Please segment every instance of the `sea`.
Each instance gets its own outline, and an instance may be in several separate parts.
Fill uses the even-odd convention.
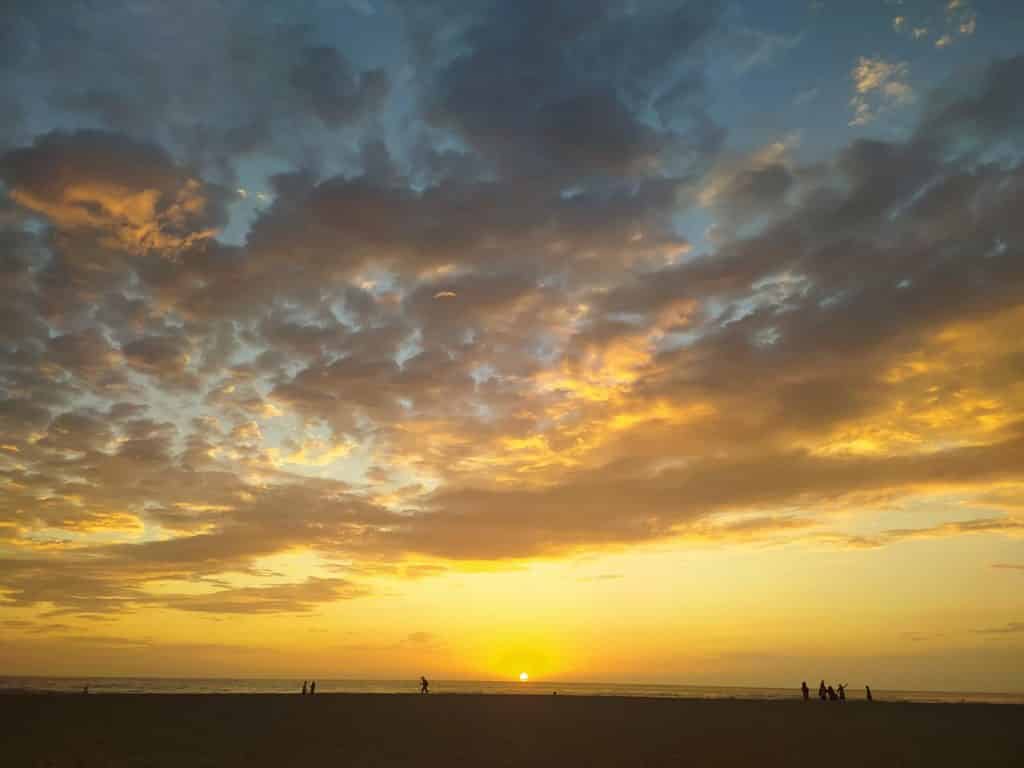
[[[430,680],[431,694],[543,695],[594,696],[720,700],[776,700],[799,699],[800,689],[657,684],[587,683],[581,682]],[[0,677],[0,693],[81,693],[87,685],[89,694],[300,694],[303,681],[292,678],[171,678],[129,677]],[[1024,704],[1024,692],[1016,693],[872,690],[875,702]],[[419,693],[419,680],[378,680],[316,679],[316,694],[348,693],[355,694],[400,694]],[[850,701],[864,700],[865,690],[848,688],[847,696]]]

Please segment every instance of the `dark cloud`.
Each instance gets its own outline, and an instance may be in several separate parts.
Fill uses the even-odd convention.
[[[687,532],[687,526],[724,511],[746,511],[795,505],[812,506],[867,492],[925,490],[929,488],[984,486],[988,483],[1018,477],[1017,455],[1024,445],[1020,438],[990,447],[955,450],[932,455],[877,459],[848,457],[825,458],[796,454],[764,456],[742,461],[690,460],[685,469],[636,474],[606,467],[582,474],[553,488],[525,491],[516,490],[446,489],[431,500],[436,511],[410,520],[397,537],[411,549],[449,557],[521,557],[542,552],[639,542]],[[1024,530],[1024,523],[1014,519],[983,519],[927,531],[890,531],[880,538],[894,540],[929,534],[935,536],[969,532]],[[762,528],[790,527],[792,521],[785,517],[756,522]],[[731,532],[740,534],[753,523],[747,521]]]
[[[701,153],[715,149],[700,143],[706,136],[678,134],[670,127],[650,124],[637,114],[662,93],[698,84],[688,66],[699,59],[699,43],[714,29],[718,3],[703,2],[681,5],[656,2],[638,3],[628,10],[619,3],[599,2],[585,7],[569,2],[528,1],[513,8],[494,3],[465,28],[463,51],[442,69],[428,107],[438,124],[452,127],[502,173],[562,177],[640,175],[655,169],[665,149],[687,147]]]
[[[938,90],[929,100],[928,106],[918,131],[918,141],[938,141],[947,145],[963,147],[966,138],[975,142],[970,148],[975,150],[993,142],[1008,138],[1016,140],[1024,126],[1024,110],[1015,92],[1024,67],[1024,56],[1018,56],[994,61],[987,66],[979,81],[973,79],[967,83]]]
[[[294,7],[285,18],[271,3],[230,0],[212,5],[171,8],[155,4],[120,2],[105,4],[101,14],[89,3],[66,7],[54,3],[9,2],[5,28],[19,43],[5,48],[0,74],[9,77],[4,91],[28,120],[55,119],[53,115],[173,147],[177,154],[222,180],[234,179],[237,160],[257,150],[298,162],[320,152],[325,138],[320,126],[307,124],[302,118],[319,117],[329,129],[377,109],[388,90],[388,75],[378,66],[362,71],[334,47],[322,45],[319,28],[342,21],[353,37],[361,34],[365,17],[344,6],[323,9],[307,4]]]
[[[319,118],[330,125],[347,122],[379,107],[390,87],[387,73],[379,68],[357,75],[353,73],[350,64],[343,54],[335,48],[326,46],[304,48],[290,74],[290,83],[309,103],[311,108]]]
[[[144,372],[149,372],[162,377],[165,381],[184,373],[188,364],[190,348],[187,339],[179,336],[149,336],[124,344],[121,351],[128,364]]]

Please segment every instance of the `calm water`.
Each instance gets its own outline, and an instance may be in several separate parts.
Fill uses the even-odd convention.
[[[779,700],[799,698],[799,689],[591,683],[464,681],[431,680],[431,693],[462,694],[548,694],[557,691],[559,695],[612,696],[705,699]],[[155,678],[81,678],[4,677],[0,679],[0,692],[26,691],[59,693],[80,691],[87,684],[91,693],[140,693],[163,694],[183,693],[216,694],[299,693],[303,681],[293,679]],[[873,690],[875,700],[944,703],[993,703],[1024,704],[1024,694],[893,691]],[[317,679],[317,693],[418,693],[418,680],[343,680]],[[848,698],[853,701],[864,699],[864,689],[849,689]]]

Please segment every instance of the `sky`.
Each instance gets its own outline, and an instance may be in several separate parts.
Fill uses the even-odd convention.
[[[12,0],[0,39],[0,674],[510,679],[788,686],[824,678],[884,689],[1024,691],[1024,67],[1024,10],[1000,0],[362,0],[276,3],[233,0]]]

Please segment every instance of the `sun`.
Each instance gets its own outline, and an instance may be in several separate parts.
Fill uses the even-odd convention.
[[[521,672],[519,676],[519,680],[522,682],[526,682],[529,680],[529,676],[527,672]]]

